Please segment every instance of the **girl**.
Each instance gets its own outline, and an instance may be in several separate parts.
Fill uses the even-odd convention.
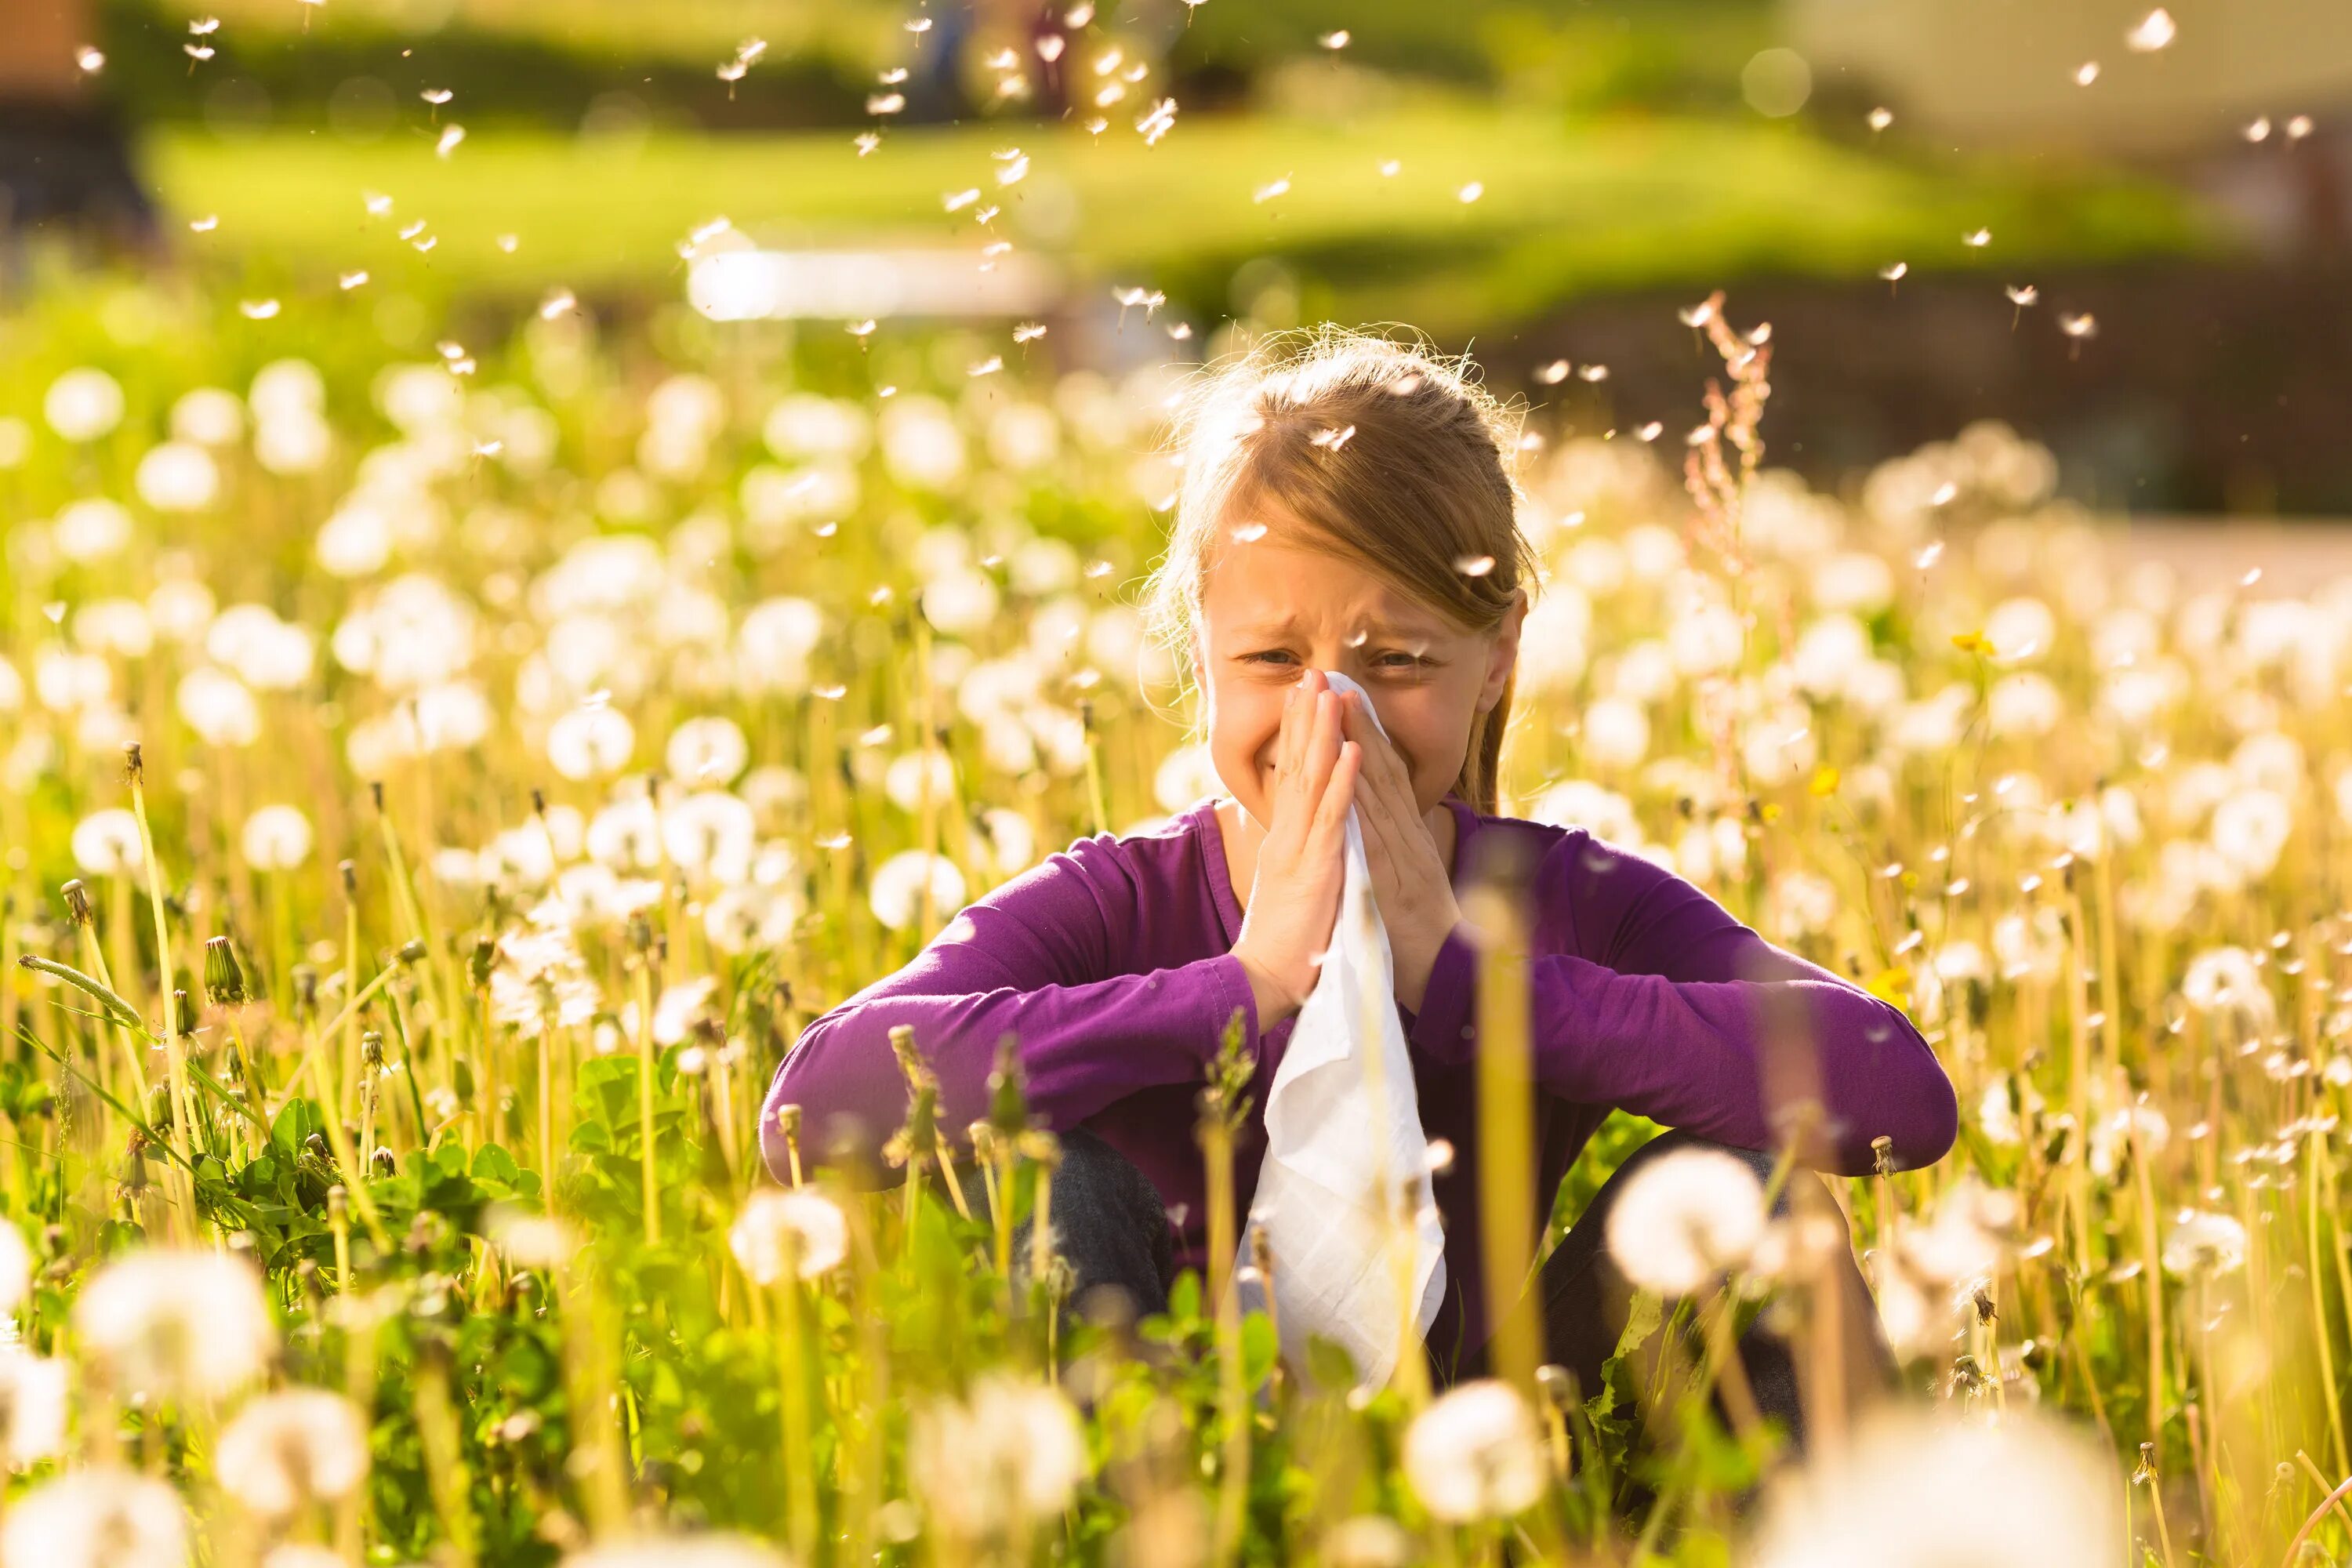
[[[1242,1012],[1259,1108],[1339,912],[1346,812],[1358,810],[1427,1134],[1457,1151],[1431,1188],[1445,1224],[1446,1294],[1427,1346],[1441,1383],[1484,1369],[1488,1331],[1476,1191],[1475,947],[1456,895],[1475,869],[1521,883],[1529,929],[1539,1216],[1583,1144],[1614,1107],[1672,1127],[1622,1166],[1548,1260],[1538,1281],[1549,1353],[1591,1390],[1622,1320],[1625,1287],[1598,1239],[1627,1174],[1665,1149],[1705,1140],[1769,1170],[1784,1136],[1767,1114],[1765,1023],[1801,1018],[1825,1117],[1803,1163],[1850,1175],[1871,1173],[1882,1134],[1898,1168],[1933,1163],[1955,1140],[1956,1097],[1929,1047],[1900,1010],[1762,940],[1691,883],[1581,830],[1496,816],[1496,775],[1536,555],[1517,525],[1513,436],[1492,396],[1433,357],[1374,337],[1328,330],[1286,359],[1280,340],[1203,376],[1176,424],[1183,479],[1170,548],[1149,589],[1151,617],[1204,696],[1207,744],[1226,795],[1202,798],[1158,831],[1084,838],[970,905],[913,961],[812,1022],[777,1073],[761,1126],[771,1167],[785,1168],[775,1110],[788,1103],[872,1150],[902,1121],[908,1100],[887,1031],[908,1024],[940,1080],[940,1124],[957,1130],[985,1112],[985,1081],[1000,1034],[1015,1035],[1034,1110],[1066,1141],[1052,1215],[1079,1286],[1117,1285],[1141,1312],[1161,1310],[1175,1268],[1203,1264],[1204,1218],[1193,1100],[1231,1014]],[[1740,1345],[1759,1405],[1802,1434],[1784,1348],[1760,1327]],[[1843,1252],[1856,1373],[1887,1376],[1892,1367],[1850,1249]],[[1246,1210],[1264,1151],[1262,1111],[1255,1109],[1237,1145],[1238,1203]],[[1387,739],[1330,689],[1323,671],[1344,670],[1370,695]]]

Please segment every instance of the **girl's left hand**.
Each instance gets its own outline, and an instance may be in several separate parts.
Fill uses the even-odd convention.
[[[1365,698],[1350,692],[1343,708],[1344,734],[1359,745],[1363,755],[1352,802],[1360,816],[1372,888],[1391,949],[1397,1000],[1417,1016],[1434,964],[1446,938],[1463,919],[1443,855],[1413,795],[1407,768],[1363,709]]]

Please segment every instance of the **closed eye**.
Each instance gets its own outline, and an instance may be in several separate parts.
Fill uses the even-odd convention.
[[[1435,660],[1399,651],[1391,651],[1377,657],[1374,668],[1395,672],[1403,672],[1434,666]],[[1240,661],[1244,663],[1286,659],[1292,657],[1287,652],[1280,650],[1266,650],[1240,656]]]

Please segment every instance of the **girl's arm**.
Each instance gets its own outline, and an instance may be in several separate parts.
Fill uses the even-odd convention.
[[[1815,1093],[1828,1113],[1820,1167],[1855,1176],[1874,1170],[1872,1140],[1888,1135],[1895,1166],[1913,1169],[1940,1158],[1957,1136],[1957,1101],[1951,1084],[1925,1039],[1899,1009],[1764,940],[1694,885],[1643,858],[1574,831],[1548,854],[1533,885],[1538,921],[1565,923],[1606,963],[1562,952],[1532,959],[1535,1077],[1547,1091],[1575,1103],[1614,1106],[1735,1147],[1776,1151],[1786,1134],[1770,1123],[1764,1084],[1767,1034],[1777,1029],[1813,1047]],[[1412,1033],[1412,1045],[1441,1060],[1469,1061],[1474,1049],[1476,951],[1458,925],[1443,945]]]
[[[906,966],[837,1005],[804,1028],[779,1068],[762,1108],[761,1145],[772,1171],[785,1176],[789,1163],[775,1112],[784,1103],[802,1107],[803,1158],[821,1156],[843,1135],[871,1162],[906,1117],[909,1096],[887,1039],[892,1026],[907,1024],[939,1079],[940,1131],[961,1145],[967,1125],[987,1112],[987,1081],[1000,1035],[1016,1036],[1032,1114],[1050,1127],[1066,1130],[1139,1089],[1202,1079],[1235,1007],[1243,1010],[1246,1049],[1257,1050],[1258,1014],[1244,968],[1230,952],[1143,973],[1113,973],[1150,958],[1149,887],[1124,851],[1087,838],[1000,887],[966,909]]]

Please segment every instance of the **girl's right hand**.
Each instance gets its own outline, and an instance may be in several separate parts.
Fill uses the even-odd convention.
[[[1335,931],[1344,873],[1345,825],[1362,758],[1354,742],[1342,742],[1339,700],[1320,671],[1308,669],[1287,696],[1276,746],[1276,775],[1271,800],[1272,821],[1258,849],[1253,885],[1239,938],[1232,950],[1250,976],[1262,1032],[1299,1009],[1315,985],[1319,962]]]

